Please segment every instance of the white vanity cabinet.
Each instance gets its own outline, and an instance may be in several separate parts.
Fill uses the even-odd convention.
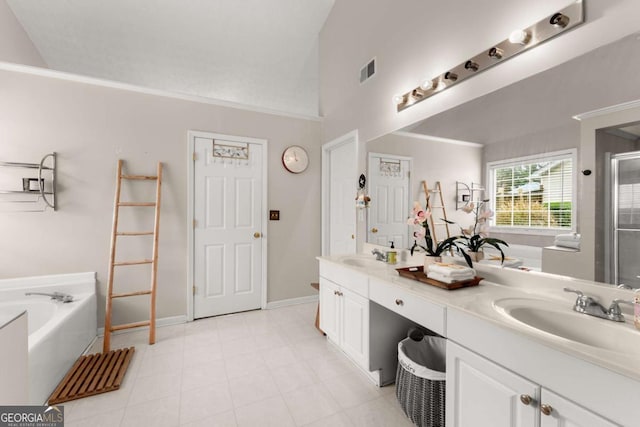
[[[593,427],[621,427],[605,419],[563,397],[543,388],[542,391],[542,404],[547,406],[550,411],[549,415],[541,415],[541,427],[563,427],[570,426]]]
[[[447,352],[447,427],[466,427],[471,418],[475,421],[469,425],[482,427],[521,426],[550,427],[555,426],[570,427],[629,427],[637,425],[637,415],[640,411],[637,404],[638,382],[540,344],[512,331],[502,328],[461,311],[453,309],[447,311],[447,329],[448,333]]]
[[[336,344],[354,361],[366,371],[369,367],[369,318],[368,277],[354,272],[346,272],[321,267],[320,288],[319,294],[320,302],[320,327],[327,334],[328,338]]]
[[[446,419],[448,427],[464,427],[468,426],[481,427],[535,427],[539,425],[539,413],[534,402],[538,402],[540,398],[540,387],[533,383],[507,370],[460,346],[448,341],[447,346],[447,384]],[[529,404],[521,403],[520,395],[526,403],[527,397],[532,400]]]
[[[426,299],[417,297],[415,294],[398,286],[390,286],[387,281],[375,278],[371,278],[369,282],[369,292],[370,300],[403,317],[410,320],[443,336],[447,335],[446,334],[445,326],[446,322],[446,308],[442,305],[437,304]]]
[[[618,426],[559,395],[450,341],[447,346],[447,383],[453,386],[447,388],[447,427],[463,427],[471,425],[475,427],[562,427],[570,426],[581,427],[614,427]]]

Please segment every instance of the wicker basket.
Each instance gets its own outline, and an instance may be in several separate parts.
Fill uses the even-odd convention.
[[[422,427],[445,427],[445,350],[446,338],[431,336],[426,336],[420,341],[415,341],[409,338],[402,341],[398,344],[398,363],[396,377],[396,396],[405,413],[415,425]]]

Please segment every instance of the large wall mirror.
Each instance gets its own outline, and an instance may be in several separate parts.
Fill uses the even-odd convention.
[[[585,144],[585,126],[575,116],[640,99],[640,37],[636,34],[592,51],[582,56],[462,105],[413,124],[402,130],[367,142],[365,152],[383,156],[401,156],[412,159],[409,199],[424,202],[421,181],[440,182],[449,219],[464,225],[472,219],[455,206],[460,204],[459,182],[487,187],[482,197],[495,199],[507,194],[525,194],[527,203],[537,202],[549,208],[552,225],[543,230],[533,227],[492,228],[491,234],[510,243],[539,250],[543,254],[540,270],[640,289],[640,266],[635,260],[640,248],[640,152],[640,114],[621,114],[619,120],[602,121],[608,125],[593,130],[593,145]],[[515,159],[535,159],[528,163],[537,164],[527,172],[529,181],[544,172],[565,167],[559,177],[572,180],[573,184],[558,201],[547,194],[555,184],[548,180],[541,184],[502,186],[489,182],[496,164],[506,164]],[[558,252],[550,258],[542,248],[553,246],[557,235],[575,232],[589,238],[581,240],[579,251]],[[539,166],[537,158],[573,152],[573,162],[569,170],[558,161]],[[375,228],[375,218],[371,218],[366,229]],[[371,209],[375,209],[377,199],[372,196]],[[378,243],[373,235],[368,232],[368,240]],[[620,108],[612,108],[610,114],[615,115]],[[398,210],[407,209],[404,200]],[[547,192],[543,197],[542,186]]]

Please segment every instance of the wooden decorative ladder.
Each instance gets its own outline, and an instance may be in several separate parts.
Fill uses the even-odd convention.
[[[449,224],[448,222],[444,200],[440,182],[437,181],[434,189],[429,189],[426,181],[422,181],[423,191],[425,192],[426,202],[426,207],[431,213],[429,219],[429,223],[431,228],[432,238],[435,244],[439,243],[436,232],[436,226],[444,226],[446,231],[447,238],[451,237],[450,236]],[[439,218],[443,219],[443,222],[434,222],[435,209],[441,210],[442,214]],[[440,204],[433,204],[432,194],[437,194],[439,198],[435,202]]]
[[[110,349],[110,337],[112,332],[127,329],[145,326],[149,326],[149,344],[155,344],[157,264],[158,258],[158,238],[160,214],[162,171],[162,163],[157,163],[157,176],[131,175],[122,174],[122,160],[118,160],[117,169],[117,174],[111,242],[107,292],[104,334],[103,353],[107,353]],[[114,298],[123,298],[150,294],[150,320],[112,326],[112,303]],[[152,267],[150,289],[124,293],[113,293],[114,271],[115,267],[122,267],[149,263]],[[130,236],[153,236],[153,243],[152,258],[132,261],[116,261],[116,250],[118,238]],[[154,231],[119,231],[118,224],[120,207],[155,207]],[[122,183],[123,180],[156,180],[156,202],[124,202],[120,200]]]

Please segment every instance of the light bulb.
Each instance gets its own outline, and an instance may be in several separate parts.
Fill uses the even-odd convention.
[[[397,94],[393,96],[393,101],[396,105],[399,104],[403,103],[404,99],[404,95],[398,94]]]
[[[526,45],[529,41],[531,37],[530,33],[524,30],[516,30],[511,33],[509,37],[509,41],[513,44],[515,44]]]
[[[433,80],[429,79],[425,79],[420,85],[420,87],[421,89],[426,91],[427,90],[434,89],[434,85],[435,87]]]

